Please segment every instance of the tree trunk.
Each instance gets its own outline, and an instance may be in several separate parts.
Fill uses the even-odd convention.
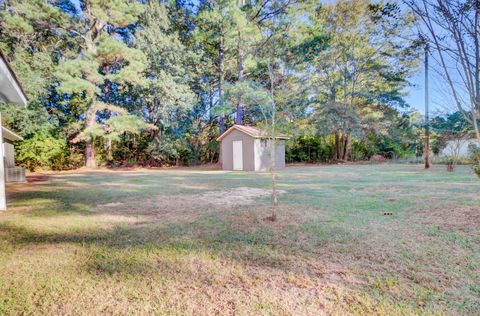
[[[309,162],[313,161],[311,159],[311,150],[310,141],[308,144],[308,162]]]
[[[224,66],[223,62],[224,58],[223,35],[221,37],[219,48],[218,66],[219,72],[219,82],[218,86],[219,94],[219,103],[222,109],[222,112],[219,119],[219,124],[220,134],[223,134],[225,131],[225,116],[223,108],[223,92],[224,70]]]
[[[108,155],[107,159],[111,161],[112,159],[113,161],[113,155],[112,140],[109,138],[107,141],[107,157]]]
[[[111,113],[109,109],[110,97],[110,91],[111,83],[108,79],[104,86],[105,103],[106,103],[107,107],[107,111],[106,115],[108,120],[111,117]],[[112,142],[111,138],[108,138],[107,143],[107,159],[109,160],[113,160]],[[105,67],[105,73],[107,76],[110,72],[110,71],[109,67]],[[106,126],[107,132],[109,132],[109,128],[107,127]]]
[[[279,206],[278,199],[277,185],[276,162],[276,105],[274,97],[274,79],[273,70],[269,63],[270,85],[270,93],[272,100],[272,116],[271,120],[272,130],[271,137],[272,135],[271,142],[271,153],[270,151],[271,159],[271,164],[270,168],[272,183],[272,211],[271,220],[276,222],[278,211]]]
[[[222,135],[225,131],[226,130],[225,125],[225,118],[223,114],[222,114],[219,119],[219,125],[220,135]]]
[[[343,149],[342,160],[345,161],[349,158],[348,157],[349,141],[350,141],[349,136],[348,134],[345,134],[343,138]]]
[[[335,160],[339,160],[340,158],[340,138],[338,130],[335,134],[335,143],[336,153]]]
[[[85,153],[85,157],[86,167],[88,168],[92,168],[96,167],[95,152],[94,144],[93,143],[93,139],[87,138],[86,143]],[[93,113],[89,113],[87,110],[86,127],[87,128],[89,128],[93,126],[95,121],[95,114]]]
[[[277,184],[276,165],[276,151],[275,128],[275,123],[273,120],[272,125],[272,132],[271,149],[270,156],[271,154],[271,164],[270,168],[272,185],[272,210],[271,221],[277,221],[278,205],[279,205],[278,200]]]
[[[82,58],[85,59],[88,54],[94,54],[96,51],[96,44],[99,40],[101,35],[101,31],[105,25],[104,21],[95,20],[92,25],[88,25],[88,30],[84,36],[85,42],[85,47],[82,51]],[[91,168],[96,167],[95,150],[94,146],[93,139],[88,138],[86,141],[85,154],[85,163],[86,167]],[[95,117],[96,113],[89,107],[86,112],[85,128],[88,128],[93,126],[95,122]],[[91,17],[91,6],[90,1],[85,1],[84,4],[85,7],[84,10],[86,16]],[[93,94],[93,101],[96,98]]]
[[[479,147],[480,145],[480,131],[478,125],[478,120],[480,117],[480,54],[479,31],[480,5],[480,1],[476,0],[475,3],[474,34],[475,56],[475,100],[476,104],[473,107],[474,109],[472,117],[473,124],[477,141]]]
[[[244,76],[243,61],[244,56],[243,55],[243,51],[241,47],[239,45],[237,52],[237,56],[238,76],[238,82],[244,81],[243,80]],[[241,98],[238,98],[237,103],[236,115],[236,119],[235,123],[238,125],[242,125],[243,123],[243,107]]]

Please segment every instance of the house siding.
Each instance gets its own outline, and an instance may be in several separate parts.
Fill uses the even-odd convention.
[[[4,151],[4,155],[5,167],[10,168],[15,167],[14,152],[14,146],[12,141],[5,139],[4,140],[3,147]]]
[[[476,138],[470,138],[472,139],[467,139],[449,140],[446,145],[440,152],[438,156],[440,157],[444,157],[451,156],[457,151],[458,151],[459,158],[460,157],[464,158],[469,156],[470,154],[470,146],[475,145],[479,144],[478,143]]]

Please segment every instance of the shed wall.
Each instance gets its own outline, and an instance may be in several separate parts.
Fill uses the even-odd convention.
[[[254,138],[248,135],[237,130],[234,130],[231,132],[221,140],[221,152],[222,168],[225,170],[233,170],[233,141],[242,141],[243,161],[243,170],[248,171],[255,171],[254,145]]]
[[[271,164],[271,151],[272,141],[263,139],[255,139],[255,171],[269,171]],[[276,146],[276,150],[275,165],[276,169],[281,169],[285,168],[285,142],[282,140],[277,140]]]

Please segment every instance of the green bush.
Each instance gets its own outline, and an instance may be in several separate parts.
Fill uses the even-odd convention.
[[[302,136],[291,140],[287,142],[286,147],[286,162],[325,162],[330,160],[334,158],[335,153],[335,149],[333,141],[333,137],[309,136]]]
[[[376,153],[377,153],[378,149],[376,146],[368,146],[364,141],[357,139],[355,139],[351,141],[350,157],[352,161],[368,160],[368,159]]]
[[[58,170],[76,168],[83,161],[79,161],[78,154],[72,154],[65,139],[56,138],[47,133],[38,133],[32,137],[16,144],[15,148],[16,154],[16,160],[18,164],[27,168],[28,170],[33,171],[40,169],[45,169]]]
[[[289,140],[286,145],[286,162],[328,162],[335,158],[335,150],[334,135],[328,136],[303,136]],[[349,160],[356,161],[367,160],[376,153],[391,159],[412,156],[414,153],[412,149],[396,140],[389,137],[374,134],[370,134],[365,138],[360,138],[352,137],[350,143]]]
[[[474,172],[480,177],[480,147],[475,145],[470,146],[471,158],[474,164],[473,167]]]
[[[192,164],[195,160],[194,154],[192,149],[190,145],[185,138],[178,138],[170,137],[160,138],[156,137],[149,145],[148,150],[150,157],[151,157],[162,164],[166,165],[185,164]]]

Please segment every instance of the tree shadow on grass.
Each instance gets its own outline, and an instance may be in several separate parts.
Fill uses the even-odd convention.
[[[299,263],[307,256],[312,254],[311,249],[315,248],[316,252],[330,242],[339,243],[347,239],[344,230],[339,232],[331,229],[322,234],[320,239],[314,236],[318,231],[295,226],[298,219],[293,219],[292,225],[276,229],[269,224],[245,220],[242,207],[238,211],[240,215],[234,218],[228,216],[236,210],[223,206],[212,209],[207,205],[199,205],[198,201],[189,200],[178,207],[184,197],[170,196],[172,210],[165,210],[168,206],[159,209],[154,203],[147,207],[146,200],[152,198],[150,190],[132,190],[116,186],[113,190],[99,185],[91,187],[86,186],[80,187],[59,182],[46,184],[48,190],[15,193],[13,206],[20,208],[20,215],[53,219],[57,216],[72,216],[72,220],[76,220],[80,216],[103,215],[142,218],[132,224],[96,225],[88,226],[88,218],[83,226],[77,226],[55,229],[38,229],[10,221],[0,221],[0,232],[12,245],[23,246],[70,244],[80,245],[96,255],[89,257],[88,270],[98,265],[90,261],[99,259],[97,273],[113,273],[118,268],[117,273],[129,273],[137,270],[133,267],[138,263],[140,271],[146,268],[140,261],[120,254],[134,250],[140,258],[146,250],[172,249],[183,253],[208,253],[215,257],[240,263],[245,265],[271,269],[278,269],[287,273],[295,270]],[[119,210],[120,207],[98,208],[99,204],[125,204],[125,211]],[[163,211],[176,220],[172,223],[164,222],[165,217]],[[132,212],[129,208],[129,203],[139,208],[139,212]],[[306,239],[300,240],[298,235],[307,232]],[[101,180],[115,181],[109,175]],[[179,187],[180,182],[173,182],[171,187]],[[83,177],[77,177],[88,183],[91,179]],[[121,263],[122,259],[130,263],[125,265]],[[33,208],[32,201],[39,201]],[[185,193],[180,189],[177,194]],[[92,224],[95,218],[91,216]],[[117,263],[111,264],[111,259]],[[261,204],[255,206],[266,207]],[[98,252],[105,252],[104,256]]]
[[[87,253],[84,267],[90,272],[97,274],[105,274],[120,273],[133,274],[141,272],[156,271],[155,261],[149,255],[167,251],[175,257],[202,253],[219,260],[224,260],[248,266],[279,270],[285,273],[294,271],[295,263],[300,255],[300,251],[292,246],[288,247],[280,243],[278,238],[266,225],[260,225],[256,228],[248,231],[236,228],[228,220],[203,218],[198,221],[164,225],[155,222],[138,225],[119,225],[112,228],[105,228],[87,229],[80,231],[45,231],[33,229],[9,222],[0,222],[0,237],[16,247],[32,247],[46,245],[77,244]]]
[[[22,209],[22,215],[41,216],[52,216],[70,214],[74,213],[79,214],[90,214],[92,209],[100,205],[111,203],[121,203],[128,200],[137,199],[144,199],[152,194],[141,189],[121,188],[88,187],[84,188],[62,185],[49,185],[47,190],[8,193],[7,197],[8,207],[14,211],[16,207]]]
[[[123,174],[97,173],[66,175],[51,177],[55,179],[47,183],[14,185],[7,191],[7,200],[10,209],[20,208],[25,215],[44,217],[69,214],[90,214],[92,209],[107,204],[118,204],[126,202],[138,207],[147,199],[161,195],[168,197],[179,196],[178,201],[190,196],[210,190],[221,190],[225,188],[232,188],[231,177],[225,175],[220,179],[213,179],[202,174],[193,174],[189,176],[187,183],[194,184],[203,184],[204,188],[200,186],[189,188],[184,178],[179,178],[173,173],[166,172],[160,175],[134,175],[127,177]],[[243,186],[247,185],[258,186],[258,180],[247,178],[236,184]]]

